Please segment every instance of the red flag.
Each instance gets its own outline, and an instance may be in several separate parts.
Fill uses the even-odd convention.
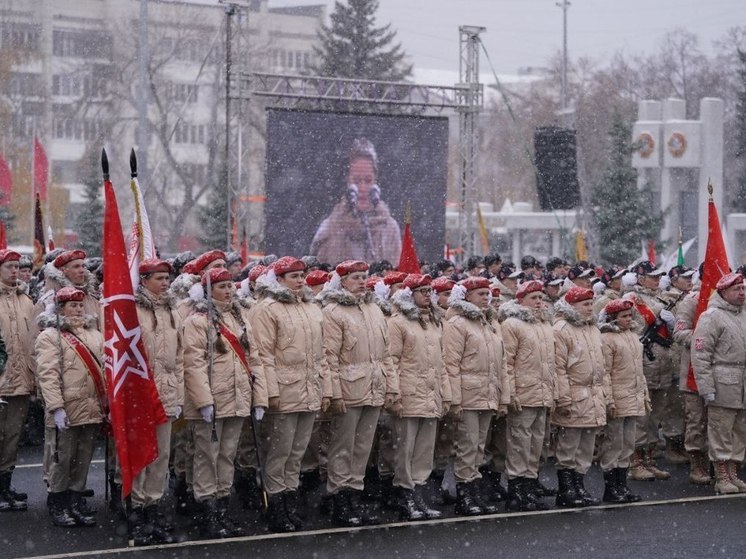
[[[242,266],[246,266],[248,262],[248,240],[246,230],[244,229],[242,237],[241,247],[240,250],[240,254],[242,262]]]
[[[111,183],[107,178],[104,183],[105,191],[105,204],[103,250],[103,260],[106,271],[103,290],[105,354],[107,386],[113,434],[122,476],[122,498],[130,494],[133,481],[137,474],[156,459],[158,453],[156,431],[156,426],[168,421],[157,391],[152,372],[146,360],[128,268],[127,256],[115,194]]]
[[[48,161],[45,151],[43,147],[36,137],[34,139],[34,162],[33,167],[34,193],[38,195],[42,201],[46,201],[47,195],[48,167]]]
[[[12,177],[10,169],[4,157],[0,156],[0,206],[9,206],[11,201],[12,193]]]
[[[43,224],[43,220],[40,197],[39,193],[36,193],[35,198],[34,221],[34,239],[33,243],[34,247],[33,260],[34,269],[39,269],[44,265],[45,247],[45,240]]]
[[[4,250],[7,249],[7,241],[6,226],[5,222],[1,221],[0,222],[0,250]]]
[[[649,262],[655,266],[656,264],[656,259],[655,240],[651,239],[648,241],[647,254],[647,258]]]
[[[708,185],[710,196],[708,206],[708,236],[701,283],[701,287],[697,306],[692,324],[692,332],[695,328],[699,317],[707,308],[711,296],[717,283],[730,269],[719,220],[718,212],[712,197],[711,185]],[[691,363],[687,373],[687,388],[697,393],[697,387]]]
[[[420,273],[419,259],[418,259],[412,234],[410,224],[407,219],[405,223],[405,228],[402,241],[402,247],[400,255],[400,259],[397,268],[398,271],[412,274],[416,273]]]

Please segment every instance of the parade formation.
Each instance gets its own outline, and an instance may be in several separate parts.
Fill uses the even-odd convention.
[[[43,474],[51,523],[66,528],[97,525],[86,479],[98,438],[106,439],[110,509],[127,519],[135,545],[173,542],[173,514],[189,517],[206,539],[244,535],[240,522],[228,512],[233,497],[246,508],[262,508],[270,532],[302,531],[309,516],[327,516],[333,526],[355,527],[379,523],[381,509],[396,510],[404,522],[441,518],[440,505],[454,503],[457,515],[476,516],[501,511],[528,511],[638,502],[630,483],[668,479],[666,464],[690,463],[689,483],[713,486],[715,494],[746,492],[746,483],[738,477],[746,443],[744,269],[719,274],[703,313],[696,315],[705,271],[678,265],[667,271],[648,261],[604,269],[587,262],[525,256],[518,268],[495,254],[469,259],[462,271],[451,260],[420,264],[419,273],[391,270],[390,263],[347,260],[333,266],[314,257],[268,256],[245,263],[238,254],[219,251],[140,260],[134,301],[149,372],[167,420],[153,424],[158,452],[123,491],[119,452],[110,437],[112,378],[107,372],[101,286],[108,271],[80,250],[55,249],[28,281],[21,281],[22,254],[8,249],[0,251],[0,326],[3,366],[0,383],[0,512],[23,513],[28,497],[12,481],[19,441],[29,406],[43,406],[45,420]],[[591,495],[584,481],[594,462],[603,470],[604,495]],[[539,482],[540,469],[554,463],[557,489]],[[319,510],[311,510],[303,494],[323,486]],[[166,508],[164,495],[173,489],[175,509]],[[424,489],[434,479],[439,491],[435,497]]]

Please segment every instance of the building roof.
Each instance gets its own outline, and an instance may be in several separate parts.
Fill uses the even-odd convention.
[[[278,14],[311,17],[316,18],[320,18],[324,16],[325,5],[321,4],[316,5],[289,6],[285,7],[270,7],[267,12]]]

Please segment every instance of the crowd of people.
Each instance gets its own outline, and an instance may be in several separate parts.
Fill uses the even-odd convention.
[[[410,274],[394,270],[389,263],[346,260],[331,268],[314,257],[269,256],[245,264],[238,254],[212,250],[197,256],[187,251],[170,260],[141,261],[136,303],[147,357],[168,421],[157,427],[158,456],[134,481],[129,508],[122,505],[120,479],[115,462],[107,473],[114,510],[127,515],[137,545],[173,542],[171,512],[192,517],[205,538],[240,536],[244,529],[228,512],[234,495],[244,508],[264,508],[270,531],[300,531],[311,513],[303,495],[325,485],[320,510],[334,525],[351,527],[379,523],[379,506],[395,510],[407,521],[440,518],[443,503],[455,502],[455,514],[471,516],[497,512],[544,510],[550,496],[559,508],[640,501],[628,482],[664,480],[672,476],[663,463],[689,464],[689,482],[726,494],[746,491],[738,472],[746,449],[744,269],[724,274],[695,327],[700,272],[678,265],[667,271],[647,261],[604,269],[588,263],[525,256],[517,267],[495,255],[470,258],[462,269],[447,259]],[[97,439],[106,420],[106,380],[103,370],[103,322],[100,304],[101,262],[79,250],[57,249],[35,275],[30,260],[11,250],[0,250],[0,512],[26,511],[28,497],[11,483],[28,406],[42,406],[45,420],[43,474],[51,523],[65,527],[96,525],[86,479]],[[593,462],[598,462],[606,484],[600,500],[586,489],[585,477]],[[557,489],[539,482],[539,469],[552,460],[557,474]],[[165,511],[164,492],[173,489],[176,510]],[[424,487],[431,479],[441,491],[434,501]]]

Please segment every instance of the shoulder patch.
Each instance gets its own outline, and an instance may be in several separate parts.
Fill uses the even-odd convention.
[[[700,351],[704,349],[704,339],[702,338],[695,338],[694,343],[693,345],[695,350]]]

